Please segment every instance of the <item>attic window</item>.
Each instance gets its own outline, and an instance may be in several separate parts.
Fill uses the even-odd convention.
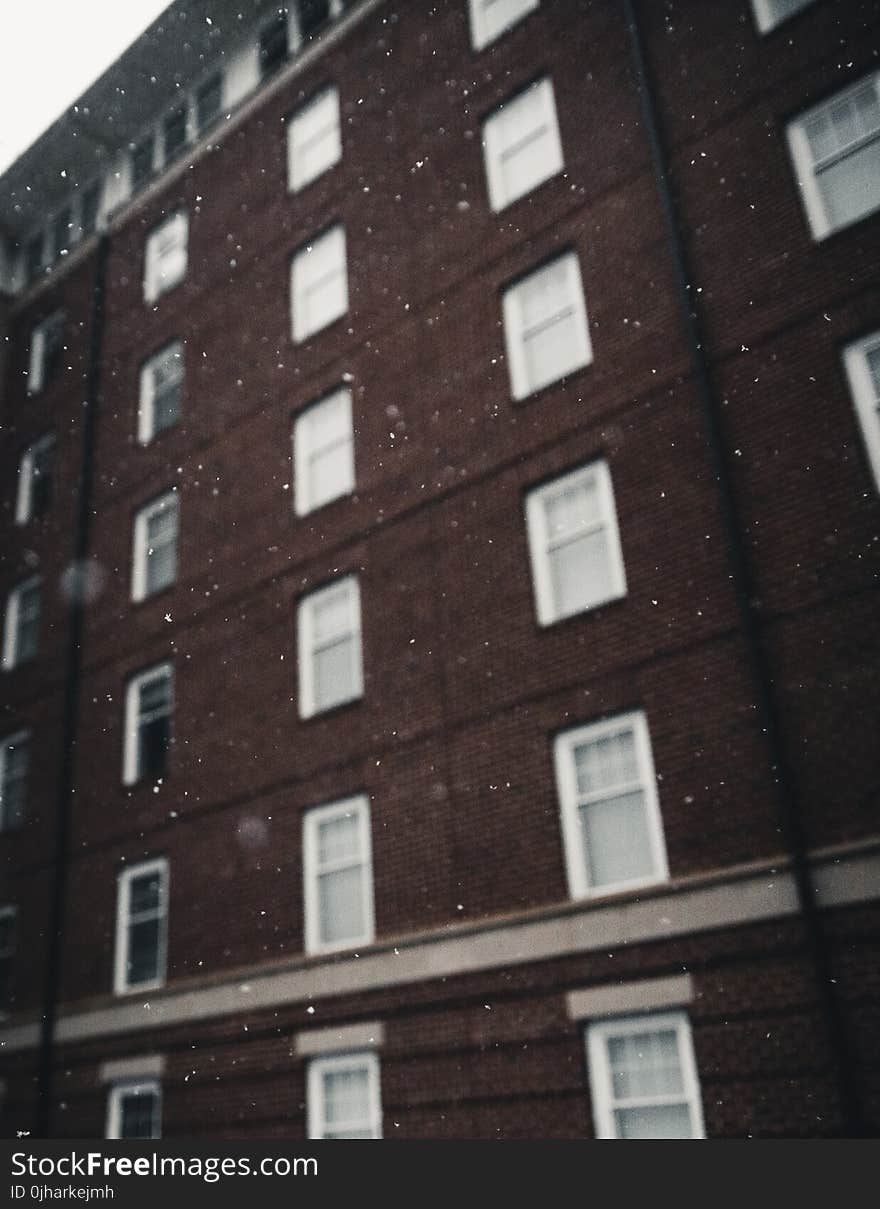
[[[279,68],[287,56],[288,52],[288,16],[286,8],[279,11],[272,21],[263,27],[259,36],[259,57],[261,76],[265,78]]]
[[[329,0],[300,0],[299,7],[299,17],[300,33],[303,41],[311,39],[330,18],[330,5]]]

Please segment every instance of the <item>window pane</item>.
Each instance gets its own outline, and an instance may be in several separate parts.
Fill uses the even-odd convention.
[[[818,173],[817,182],[824,201],[828,220],[832,228],[849,223],[877,208],[880,203],[880,137],[875,142],[863,147]]]
[[[329,863],[359,856],[360,830],[358,816],[354,813],[347,815],[341,814],[318,824],[317,845],[318,863],[321,868]]]
[[[337,1128],[342,1124],[349,1122],[360,1124],[370,1119],[369,1079],[367,1070],[362,1067],[330,1071],[324,1073],[324,1100],[325,1120],[328,1126]]]
[[[581,477],[574,483],[547,496],[544,502],[547,531],[549,539],[560,538],[600,519],[599,496],[595,477],[585,478]]]
[[[167,116],[164,125],[164,148],[166,162],[182,148],[186,142],[187,114],[185,108],[180,108]]]
[[[644,792],[637,792],[594,802],[580,807],[578,811],[583,839],[585,861],[589,883],[593,888],[651,877],[654,869],[645,809]]]
[[[127,984],[131,986],[156,980],[159,975],[159,951],[161,922],[159,918],[153,918],[129,924],[129,943],[127,967]]]
[[[0,818],[3,828],[13,827],[20,824],[23,816],[25,803],[29,757],[29,747],[27,739],[23,737],[6,746],[2,765],[3,773],[0,783]]]
[[[120,1096],[120,1134],[122,1139],[153,1139],[154,1129],[156,1098],[152,1092],[146,1093],[125,1093]]]
[[[687,1139],[693,1137],[689,1108],[687,1104],[664,1106],[647,1106],[614,1110],[618,1138],[626,1139]]]
[[[139,693],[139,712],[142,717],[160,710],[170,710],[171,686],[170,676],[161,674],[141,682]]]
[[[559,618],[581,611],[596,602],[607,599],[615,594],[607,535],[604,529],[574,540],[549,553],[549,564],[555,613]]]
[[[569,305],[554,318],[524,334],[523,344],[528,382],[533,390],[558,379],[584,363],[580,334],[580,318]]]
[[[357,865],[330,873],[322,874],[318,876],[318,903],[321,940],[327,943],[336,943],[362,936],[365,930],[363,918],[362,901],[363,868]]]
[[[577,746],[574,751],[574,755],[578,794],[586,795],[639,780],[634,734],[630,729],[616,734],[610,734]]]
[[[348,631],[350,627],[349,616],[349,588],[346,586],[326,593],[312,603],[312,612],[315,642],[320,643]]]
[[[159,871],[145,876],[136,877],[131,880],[129,888],[129,914],[134,915],[158,911],[161,904],[161,889],[162,879]]]
[[[612,1075],[613,1094],[616,1100],[678,1095],[683,1093],[684,1089],[680,1066],[677,1034],[672,1028],[657,1031],[611,1037],[608,1043],[608,1054]]]
[[[354,656],[354,643],[352,637],[347,637],[315,652],[314,661],[314,693],[316,710],[320,711],[352,697],[355,693]]]
[[[197,124],[199,132],[203,132],[219,113],[222,99],[222,77],[218,74],[210,79],[198,92],[196,102],[196,112]]]
[[[139,729],[139,747],[138,776],[157,779],[164,776],[167,771],[167,755],[170,739],[170,719],[166,714],[141,725]]]
[[[875,401],[880,401],[880,344],[878,344],[867,352],[866,358]]]
[[[316,507],[351,491],[353,484],[353,462],[351,441],[347,440],[338,444],[324,452],[314,455],[310,461],[308,490],[312,507]]]

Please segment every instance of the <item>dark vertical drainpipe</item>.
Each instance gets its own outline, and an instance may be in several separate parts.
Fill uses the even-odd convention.
[[[799,908],[804,924],[815,973],[819,1002],[833,1053],[836,1058],[843,1127],[848,1136],[865,1136],[866,1132],[854,1064],[840,1008],[833,990],[830,958],[806,850],[806,843],[795,793],[793,772],[783,737],[773,675],[756,608],[753,575],[737,507],[718,402],[704,346],[699,314],[692,293],[691,277],[676,203],[670,182],[660,117],[645,57],[643,40],[633,0],[623,0],[624,15],[629,37],[633,69],[676,281],[678,299],[703,415],[731,567],[731,575],[757,699],[758,718],[766,739],[773,773],[781,830],[790,855]]]
[[[49,911],[46,967],[38,1062],[38,1091],[34,1131],[36,1137],[48,1137],[50,1132],[54,1055],[54,1039],[60,982],[69,857],[70,812],[73,792],[79,693],[82,663],[82,638],[87,566],[91,521],[95,420],[99,387],[108,239],[102,234],[97,245],[91,304],[88,353],[82,426],[81,467],[75,513],[73,566],[70,571],[68,640],[66,653],[62,731],[63,740],[56,811],[54,864]]]

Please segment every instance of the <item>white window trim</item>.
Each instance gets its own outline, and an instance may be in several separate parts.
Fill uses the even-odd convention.
[[[348,386],[342,385],[308,405],[294,417],[292,437],[294,480],[294,508],[297,516],[304,516],[328,505],[338,499],[353,493],[356,483],[356,470],[354,460],[354,437],[352,393]],[[315,451],[306,447],[308,423],[314,412],[341,395],[346,397],[349,438],[352,457],[352,469],[351,484],[317,504],[312,501],[309,489],[308,459]]]
[[[528,195],[564,170],[565,165],[552,80],[549,76],[545,76],[508,98],[486,118],[483,124],[483,138],[484,160],[490,204],[494,212],[499,212],[523,197]],[[501,164],[501,159],[505,151],[499,144],[497,120],[504,112],[524,101],[531,93],[535,96],[537,105],[543,112],[543,123],[547,128],[545,155],[547,170],[526,189],[510,195],[506,192]]]
[[[123,769],[123,782],[127,785],[136,784],[139,780],[137,763],[138,745],[139,696],[141,684],[161,673],[167,675],[170,681],[171,714],[173,720],[174,702],[174,685],[173,666],[170,661],[164,661],[141,671],[129,680],[126,687],[125,702]]]
[[[358,575],[353,573],[331,581],[300,599],[298,609],[298,660],[300,717],[305,719],[363,697],[363,651],[360,590]],[[349,591],[349,617],[351,628],[349,632],[356,641],[358,657],[356,663],[354,685],[350,695],[328,707],[318,710],[315,699],[314,668],[314,644],[313,605],[323,594],[338,590],[345,583]]]
[[[608,1039],[625,1035],[637,1035],[662,1029],[673,1029],[677,1035],[678,1051],[684,1092],[674,1098],[676,1102],[687,1102],[690,1112],[694,1138],[705,1138],[705,1130],[699,1081],[694,1053],[690,1021],[683,1011],[616,1018],[591,1024],[587,1030],[587,1054],[595,1132],[597,1139],[617,1139],[613,1112],[615,1105],[611,1081],[611,1072],[608,1054]]]
[[[479,51],[490,45],[527,16],[538,8],[540,0],[525,0],[527,7],[511,16],[502,25],[492,32],[480,0],[470,0],[471,37],[473,49]],[[500,0],[502,4],[509,0]]]
[[[167,961],[167,932],[169,908],[169,867],[167,858],[160,857],[127,867],[119,873],[117,883],[117,904],[115,938],[114,977],[114,993],[118,995],[145,992],[165,985]],[[130,986],[127,979],[130,886],[131,880],[159,871],[161,878],[161,923],[159,931],[158,970],[157,978]]]
[[[668,880],[669,872],[656,777],[647,722],[644,712],[639,710],[612,716],[599,721],[560,732],[554,739],[554,763],[569,894],[572,899],[581,899],[628,891],[645,886],[658,884]],[[593,742],[626,729],[632,729],[640,779],[638,783],[644,793],[646,826],[653,863],[653,872],[643,877],[595,886],[590,885],[582,854],[583,848],[577,801],[578,797],[574,748],[585,741]]]
[[[3,669],[8,671],[20,666],[23,661],[19,653],[19,617],[21,596],[31,588],[42,584],[42,576],[33,575],[13,586],[7,597],[4,621],[4,630],[2,664]],[[33,657],[29,656],[28,661]]]
[[[334,84],[329,84],[319,90],[291,114],[288,120],[287,139],[288,175],[288,192],[299,193],[341,161],[343,152],[342,147],[342,133],[341,110],[338,87]],[[336,136],[338,145],[334,158],[325,163],[319,170],[305,177],[299,177],[297,170],[297,154],[298,150],[296,136],[297,122],[307,114],[310,109],[319,105],[329,96],[335,97]],[[324,136],[333,128],[328,126],[326,130],[314,136],[308,141],[313,142]]]
[[[354,948],[372,943],[375,937],[375,925],[370,803],[366,794],[360,794],[308,809],[303,815],[303,855],[305,951],[310,954],[335,952]],[[362,909],[363,929],[361,934],[330,943],[323,940],[320,933],[320,917],[318,887],[318,875],[326,870],[318,866],[317,832],[320,824],[339,815],[356,815],[359,835],[360,861],[346,861],[348,865],[357,863],[363,871],[362,884]]]
[[[348,313],[350,303],[348,283],[348,263],[346,230],[344,224],[336,223],[318,234],[295,252],[291,260],[290,281],[291,327],[293,343],[302,343],[331,325]],[[299,302],[302,292],[302,285],[297,283],[297,265],[302,264],[310,249],[314,250],[324,241],[334,238],[337,234],[341,235],[342,244],[341,273],[344,279],[345,291],[345,303],[344,308],[323,321],[316,327],[305,326],[302,319],[302,307]]]
[[[616,508],[610,471],[606,461],[599,460],[577,468],[529,490],[524,500],[536,615],[540,625],[546,627],[573,616],[578,616],[626,596],[627,584]],[[568,484],[591,479],[596,481],[600,512],[600,519],[588,528],[579,531],[578,536],[600,528],[606,532],[612,584],[609,593],[573,613],[560,614],[556,611],[549,557],[551,542],[546,534],[544,500],[546,494],[559,490]]]
[[[133,527],[133,541],[131,593],[133,602],[140,602],[148,598],[147,587],[148,555],[147,539],[149,522],[156,515],[168,509],[173,510],[175,522],[175,555],[179,539],[179,498],[176,489],[170,489],[141,508],[135,515]],[[163,591],[177,580],[175,571],[175,579],[155,592]],[[149,596],[157,594],[153,592]]]
[[[0,738],[0,792],[5,796],[7,773],[8,749],[23,744],[29,744],[31,739],[31,731],[23,729]],[[7,818],[6,802],[0,801],[0,832],[10,830],[16,825]]]
[[[848,345],[843,351],[843,361],[856,414],[877,490],[880,492],[880,400],[875,394],[867,359],[870,352],[880,348],[880,329]]]
[[[796,181],[813,239],[818,242],[867,218],[878,211],[880,205],[836,226],[832,226],[816,178],[816,164],[808,143],[805,128],[810,119],[829,106],[845,100],[849,94],[859,91],[869,80],[873,80],[880,100],[880,70],[864,74],[857,80],[804,111],[791,121],[785,130]],[[843,159],[859,150],[856,145],[841,152],[835,152],[832,158]],[[864,146],[880,139],[880,129],[870,136],[860,136]]]
[[[574,250],[568,249],[540,264],[505,287],[502,296],[503,323],[512,397],[518,401],[549,387],[569,376],[580,371],[592,362],[593,356],[579,257]],[[577,319],[580,345],[578,362],[550,381],[534,385],[530,384],[523,344],[525,332],[518,289],[531,278],[559,261],[565,262],[568,281],[567,302]]]
[[[324,1098],[324,1075],[356,1064],[365,1068],[368,1076],[369,1118],[364,1124],[371,1130],[374,1139],[382,1139],[382,1114],[380,1072],[378,1055],[373,1051],[356,1051],[311,1059],[308,1064],[307,1077],[307,1133],[310,1140],[324,1139],[327,1128]]]
[[[805,8],[812,4],[815,0],[801,0],[800,8],[782,16],[777,16],[772,7],[772,0],[751,0],[754,18],[757,29],[761,34],[765,34],[791,19]]]
[[[145,244],[143,289],[145,302],[153,303],[164,294],[170,291],[185,279],[188,266],[188,250],[189,218],[186,210],[177,210],[154,227],[147,235]],[[159,243],[163,233],[176,227],[176,239],[181,261],[178,273],[175,277],[163,280],[160,273]]]
[[[155,420],[155,389],[154,366],[175,348],[179,348],[180,386],[182,390],[184,380],[183,343],[180,339],[173,339],[164,344],[142,364],[140,372],[138,419],[138,440],[140,445],[148,445],[157,435]]]
[[[62,313],[59,309],[49,315],[33,328],[30,341],[27,383],[27,395],[32,396],[41,392],[46,387],[45,372],[46,333],[55,325],[63,322]]]
[[[156,1099],[155,1116],[158,1120],[159,1132],[154,1134],[154,1138],[161,1138],[162,1106],[161,1084],[158,1080],[150,1078],[115,1083],[109,1088],[105,1132],[106,1139],[120,1139],[122,1122],[122,1100],[124,1096],[135,1094],[150,1094]]]
[[[55,446],[55,435],[49,432],[34,442],[23,451],[20,461],[15,511],[15,524],[22,525],[28,523],[32,518],[33,480],[36,458],[40,453]]]

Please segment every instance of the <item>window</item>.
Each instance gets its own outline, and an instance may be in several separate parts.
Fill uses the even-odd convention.
[[[179,107],[166,116],[163,123],[164,149],[164,161],[166,166],[178,152],[185,146],[187,139],[187,107]]]
[[[139,602],[173,583],[176,578],[179,510],[177,493],[172,490],[154,500],[136,514],[134,526],[133,556],[132,599]]]
[[[539,623],[545,626],[626,595],[626,583],[610,474],[606,463],[602,461],[580,467],[527,493],[525,507],[536,609]]]
[[[678,1139],[701,1138],[705,1136],[698,1080],[689,1022],[682,1012],[673,1012],[597,1022],[589,1027],[587,1033],[587,1052],[596,1136],[603,1139]]]
[[[819,240],[880,208],[880,71],[807,111],[788,127],[789,144],[804,206],[814,239]]]
[[[73,239],[73,216],[71,206],[66,206],[55,218],[53,224],[53,254],[56,258],[67,252]]]
[[[554,757],[569,888],[572,898],[581,898],[611,890],[634,887],[665,880],[668,872],[648,728],[643,712],[632,712],[558,734],[554,744]]]
[[[51,504],[53,484],[53,469],[55,450],[55,437],[51,434],[47,434],[25,450],[20,459],[15,518],[17,524],[24,524],[45,514]]]
[[[350,390],[341,388],[329,396],[310,406],[295,419],[294,434],[295,507],[297,515],[304,515],[339,497],[350,494],[354,487],[352,404]]]
[[[84,238],[93,233],[96,229],[101,197],[101,186],[99,182],[94,182],[83,193],[81,205],[81,233]]]
[[[766,33],[798,12],[812,4],[815,0],[752,0],[755,19],[758,28],[761,33]]]
[[[173,673],[171,665],[166,663],[147,670],[134,677],[127,685],[123,779],[126,784],[133,784],[141,780],[158,781],[166,775],[172,735],[173,689]]]
[[[138,143],[132,146],[131,160],[132,168],[132,188],[135,192],[146,183],[153,171],[155,155],[155,137],[152,132]]]
[[[14,906],[6,905],[0,907],[0,1014],[7,1014],[13,1002],[12,987],[13,962],[15,954],[16,938],[17,911]]]
[[[298,15],[300,35],[303,41],[310,40],[326,24],[330,17],[330,0],[298,0]]]
[[[153,1079],[137,1082],[127,1082],[111,1087],[108,1102],[106,1134],[107,1139],[149,1140],[161,1138],[161,1091],[159,1083]]]
[[[539,6],[539,0],[470,0],[471,29],[473,47],[478,50],[489,44]]]
[[[196,111],[196,122],[199,135],[203,133],[213,122],[220,112],[222,101],[222,77],[219,72],[212,76],[197,90],[195,103]]]
[[[560,171],[564,165],[552,83],[549,79],[543,79],[507,101],[485,121],[483,128],[483,146],[490,201],[493,210],[499,211]]]
[[[41,607],[41,579],[37,576],[28,579],[13,588],[8,596],[5,618],[3,656],[3,667],[7,670],[14,668],[35,657],[38,651]]]
[[[331,951],[371,942],[374,934],[372,871],[369,804],[366,796],[361,795],[308,811],[304,816],[303,849],[306,951],[310,953]]]
[[[292,261],[291,284],[293,338],[295,342],[301,342],[347,312],[348,303],[345,230],[338,224],[296,253]]]
[[[144,297],[147,302],[153,302],[162,294],[176,286],[185,277],[187,262],[188,218],[185,212],[179,211],[168,218],[149,235],[146,243],[144,285]]]
[[[25,246],[25,271],[27,283],[31,283],[41,275],[43,268],[44,245],[45,241],[43,232],[39,232],[28,241]]]
[[[309,1062],[307,1082],[308,1138],[313,1139],[380,1139],[383,1134],[378,1056],[372,1052],[360,1052],[323,1057]]]
[[[509,287],[503,294],[503,317],[512,395],[519,400],[591,362],[592,356],[580,270],[577,255],[570,252],[555,259]]]
[[[261,77],[265,78],[279,68],[286,58],[288,51],[288,19],[287,8],[279,9],[275,17],[261,29],[259,36],[259,58]]]
[[[845,367],[864,441],[878,490],[880,490],[880,331],[876,331],[869,336],[848,346],[843,353]]]
[[[288,131],[288,169],[290,190],[299,191],[339,161],[341,157],[340,110],[338,89],[329,86],[289,118]]]
[[[167,921],[168,905],[168,863],[163,857],[133,866],[120,872],[118,882],[114,989],[117,993],[152,988],[162,985],[165,979]]]
[[[30,735],[26,732],[21,732],[8,736],[0,742],[0,831],[10,830],[20,826],[23,818],[26,802]]]
[[[360,623],[360,597],[357,576],[351,575],[334,582],[302,599],[298,611],[300,715],[306,718],[361,696],[363,680]]]
[[[174,425],[180,416],[184,372],[183,347],[181,341],[173,341],[154,354],[142,367],[140,377],[140,392],[138,416],[138,439],[141,444],[146,444],[160,432]]]
[[[33,329],[30,345],[28,379],[28,394],[33,395],[41,391],[58,373],[62,365],[64,317],[62,312],[57,311]]]

